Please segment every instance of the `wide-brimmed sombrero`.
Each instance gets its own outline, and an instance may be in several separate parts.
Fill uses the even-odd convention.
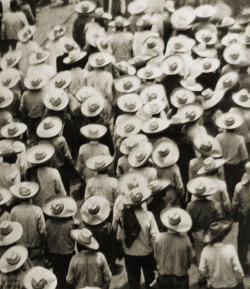
[[[166,108],[166,104],[163,100],[159,100],[155,99],[157,100],[153,100],[145,104],[143,108],[145,113],[150,115],[154,115],[158,114]]]
[[[196,136],[195,136],[193,140],[194,147],[199,151],[202,156],[204,156],[216,158],[220,158],[222,155],[222,150],[220,145],[218,141],[213,137],[207,134],[200,134]]]
[[[129,154],[128,158],[128,162],[130,166],[135,168],[140,167],[148,161],[151,155],[153,148],[152,144],[148,142],[141,145],[140,145],[137,147],[133,148]]]
[[[220,66],[220,60],[217,58],[202,58],[197,61],[197,70],[201,72],[202,73],[210,73],[216,71]]]
[[[52,41],[56,40],[65,35],[66,31],[67,31],[67,27],[64,25],[57,25],[53,26],[49,31],[48,30],[47,37]]]
[[[60,48],[61,48],[63,52],[68,54],[69,52],[74,50],[75,49],[79,49],[79,45],[71,38],[65,36],[59,39],[59,41]]]
[[[58,135],[61,131],[63,126],[62,120],[58,117],[52,116],[48,117],[47,117],[41,121],[37,128],[36,132],[39,137],[42,138],[51,138]]]
[[[14,138],[19,136],[23,134],[27,129],[27,125],[23,123],[15,122],[17,123],[12,122],[12,123],[6,125],[2,127],[1,131],[1,135],[6,138]]]
[[[0,108],[5,108],[9,106],[13,101],[14,99],[14,95],[12,91],[6,87],[1,87],[0,90]]]
[[[147,66],[143,68],[142,68],[137,71],[137,76],[142,79],[154,79],[160,77],[162,74],[162,70],[156,67],[152,66]]]
[[[71,75],[70,71],[62,71],[58,73],[51,79],[50,83],[50,87],[53,89],[54,88],[66,89],[70,84],[72,79],[72,75]]]
[[[170,18],[170,21],[174,29],[179,30],[186,30],[191,28],[192,26],[192,24],[196,17],[194,8],[190,6],[184,6],[174,11]]]
[[[193,103],[195,100],[195,94],[191,91],[181,87],[177,87],[179,88],[174,89],[171,94],[170,97],[170,101],[173,106],[177,108],[179,108],[184,105],[187,104]]]
[[[48,59],[50,55],[50,51],[48,50],[44,50],[46,49],[38,48],[40,49],[30,55],[29,59],[29,63],[32,65],[34,65],[39,64],[44,62]]]
[[[96,52],[98,53],[91,54],[88,59],[89,64],[93,67],[96,68],[104,67],[108,65],[114,61],[114,60],[113,56],[107,53],[101,52]]]
[[[64,64],[69,64],[74,63],[84,58],[87,54],[87,52],[85,51],[80,51],[80,49],[75,49],[71,51],[70,51],[67,57],[64,58],[63,61]]]
[[[238,73],[234,71],[231,71],[221,76],[218,81],[215,88],[215,91],[219,90],[223,90],[225,92],[230,89],[234,87],[237,83],[239,80],[239,75]]]
[[[189,192],[197,197],[206,197],[211,195],[217,192],[217,188],[212,179],[207,177],[196,177],[198,178],[191,179],[187,184],[187,189]]]
[[[192,91],[202,91],[203,89],[202,85],[201,84],[197,82],[195,78],[190,77],[186,79],[182,79],[180,82],[181,85],[186,89]]]
[[[199,23],[195,28],[195,37],[198,42],[202,44],[208,45],[212,45],[216,43],[218,39],[217,33],[217,29],[215,25],[208,23]]]
[[[109,26],[113,28],[119,28],[123,27],[122,28],[126,27],[130,25],[130,21],[128,19],[124,18],[121,16],[117,16],[116,18],[108,23]]]
[[[86,165],[88,169],[96,171],[100,171],[105,170],[111,165],[114,160],[114,158],[112,156],[108,155],[100,155],[89,158],[86,162]]]
[[[140,131],[142,127],[142,119],[136,116],[132,115],[127,115],[126,118],[119,123],[120,124],[116,126],[116,130],[115,130],[118,135],[122,137],[127,137],[138,134]]]
[[[149,186],[152,192],[152,196],[167,189],[171,187],[172,185],[171,181],[168,179],[158,179],[151,181],[149,184]]]
[[[94,11],[96,7],[96,4],[94,2],[90,1],[83,1],[79,2],[76,6],[75,4],[75,10],[77,13],[84,14],[88,14]]]
[[[25,43],[32,38],[36,30],[36,26],[34,25],[30,26],[32,25],[26,25],[25,27],[18,32],[18,38],[21,42]]]
[[[0,143],[0,156],[5,157],[9,156],[14,155],[20,154],[24,149],[24,147],[19,145],[18,144],[18,143],[10,141],[10,143],[5,140],[1,140]]]
[[[45,162],[51,159],[55,151],[54,147],[51,144],[47,143],[49,144],[42,143],[44,144],[39,144],[31,148],[27,151],[27,160],[32,164],[40,164]]]
[[[19,199],[24,199],[31,198],[37,194],[39,190],[39,184],[34,182],[21,182],[10,187],[9,189],[12,195],[13,195]]]
[[[234,102],[235,103],[240,106],[246,108],[250,108],[250,94],[248,90],[246,89],[241,89],[241,90],[237,92],[232,95],[232,98]]]
[[[135,0],[131,2],[130,2],[128,6],[128,12],[132,15],[136,15],[142,13],[145,9],[146,11],[147,5],[148,7],[147,1],[139,0]]]
[[[164,74],[169,75],[173,75],[177,74],[183,70],[184,66],[184,62],[183,58],[179,55],[172,55],[167,57],[162,61],[161,68]]]
[[[177,52],[181,53],[191,51],[195,44],[195,40],[184,35],[180,34],[181,35],[175,36],[170,38],[168,43],[167,46],[171,51],[176,52]]]
[[[22,54],[20,50],[12,50],[14,51],[10,51],[3,55],[3,57],[1,59],[0,65],[2,70],[4,70],[9,67],[9,68],[13,68],[14,67],[18,64],[22,57]]]
[[[217,28],[222,29],[227,29],[232,26],[234,25],[235,21],[235,19],[234,18],[229,16],[224,16],[226,17],[222,17],[224,18],[216,23]]]
[[[185,123],[194,121],[198,119],[202,116],[203,112],[203,108],[200,105],[196,104],[186,104],[178,109],[177,113],[180,117],[182,123]]]
[[[240,34],[238,33],[229,33],[225,35],[221,40],[221,44],[222,44],[227,47],[227,46],[231,45],[229,44],[239,43],[239,38]]]
[[[204,158],[203,165],[199,171],[197,173],[198,175],[202,175],[208,173],[209,173],[218,169],[224,165],[225,161],[226,160],[219,158],[221,159],[214,159],[213,157],[209,157],[205,159]]]
[[[128,113],[134,113],[138,111],[143,105],[143,104],[139,96],[140,95],[134,94],[125,94],[121,96],[117,99],[117,105],[123,112]]]
[[[206,5],[202,5],[196,8],[195,11],[196,16],[202,20],[207,20],[215,15],[216,12],[216,8],[215,7],[211,5],[205,4]]]
[[[82,135],[89,139],[94,140],[100,139],[101,138],[105,135],[107,131],[107,127],[103,125],[99,124],[88,124],[90,125],[86,125],[82,127],[81,127],[80,131]]]
[[[32,90],[38,90],[44,87],[47,83],[48,79],[46,75],[47,74],[41,73],[37,74],[27,75],[25,79],[24,80],[24,84],[27,89]]]
[[[166,96],[165,90],[163,89],[159,89],[162,88],[158,85],[160,84],[152,84],[148,86],[147,86],[141,91],[140,96],[144,104],[145,104],[151,101],[155,100],[159,100],[163,101]]]
[[[98,242],[96,240],[93,236],[91,231],[86,228],[81,229],[83,230],[76,229],[78,230],[72,230],[70,234],[71,234],[71,236],[76,242],[85,247],[89,249],[96,250],[98,250],[99,246]]]
[[[0,206],[1,206],[7,203],[12,199],[12,195],[8,189],[4,188],[0,188]]]
[[[115,88],[118,92],[125,93],[132,93],[136,92],[136,90],[140,87],[141,81],[137,76],[124,76],[115,80],[114,83]]]
[[[147,136],[146,136],[142,134],[138,134],[131,136],[124,139],[121,143],[120,148],[120,152],[125,155],[128,155],[134,148],[144,144],[148,142]]]
[[[18,241],[21,237],[23,233],[23,229],[22,225],[18,222],[11,222],[6,220],[6,221],[1,222],[0,227],[0,246],[7,246],[12,244]],[[0,269],[1,271],[1,267]]]
[[[217,126],[223,129],[234,129],[240,127],[243,123],[243,118],[240,114],[236,113],[228,112],[229,113],[224,113],[220,115],[217,117],[215,122]]]
[[[50,90],[50,93],[45,94],[43,98],[44,105],[49,109],[52,110],[56,111],[60,111],[66,108],[69,102],[69,97],[68,95],[63,89],[59,88],[55,88],[52,90]]]
[[[124,61],[120,61],[122,62],[115,63],[113,64],[117,69],[120,73],[131,76],[136,74],[136,68]]]
[[[142,131],[147,134],[157,134],[162,132],[168,129],[169,127],[172,123],[172,121],[168,119],[163,119],[154,117],[152,118],[143,123],[142,127]]]
[[[214,48],[209,48],[204,44],[199,44],[193,47],[193,52],[199,56],[202,57],[210,57],[214,58],[217,57],[218,54],[216,49]]]
[[[0,81],[1,85],[10,89],[12,88],[20,81],[21,77],[19,70],[18,70],[14,68],[8,68],[0,72]]]
[[[90,117],[94,117],[98,115],[102,112],[104,108],[105,102],[104,98],[99,94],[89,96],[85,101],[84,100],[81,106],[81,111],[84,116]]]
[[[244,62],[245,60],[245,55],[242,45],[241,45],[238,43],[234,43],[229,45],[224,49],[223,56],[226,62],[232,65],[238,65]]]

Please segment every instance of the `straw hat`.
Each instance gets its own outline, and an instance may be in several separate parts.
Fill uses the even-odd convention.
[[[101,52],[96,52],[98,53],[91,54],[88,59],[88,61],[91,66],[95,68],[104,67],[108,65],[113,62],[114,59],[113,56],[107,53]]]
[[[35,25],[31,26],[30,25],[26,25],[25,27],[18,32],[18,38],[21,42],[25,43],[31,39],[35,33],[36,29],[36,26]]]
[[[121,143],[120,148],[120,152],[125,155],[129,155],[129,154],[134,148],[144,144],[148,142],[147,136],[146,136],[142,134],[137,134],[135,135],[134,135],[124,139]]]
[[[114,84],[115,88],[118,92],[125,93],[132,93],[134,92],[140,87],[141,81],[137,76],[124,76],[114,81]]]
[[[136,15],[141,13],[145,11],[147,7],[148,6],[147,1],[139,0],[135,0],[131,2],[130,2],[128,6],[128,12],[132,15]]]
[[[12,196],[12,195],[8,189],[4,188],[0,188],[0,206],[1,206],[7,203],[11,200]]]
[[[0,72],[0,83],[3,84],[1,85],[10,89],[14,87],[20,80],[21,78],[20,73],[17,69],[11,68],[6,68],[6,69]]]
[[[237,16],[236,19],[236,23],[240,25],[244,25],[250,23],[250,13],[245,13],[247,14],[242,14]]]
[[[72,197],[66,196],[58,196],[60,195],[51,197],[44,202],[42,206],[42,209],[45,214],[52,217],[59,218],[67,218],[72,217],[76,214],[77,210],[77,206],[76,203]]]
[[[206,48],[208,47],[204,44],[199,44],[193,47],[193,52],[199,56],[202,57],[213,57],[211,58],[217,57],[217,50],[214,48]]]
[[[162,61],[161,68],[164,74],[169,75],[173,75],[177,74],[183,70],[184,66],[184,62],[183,58],[179,55],[171,55],[167,57]]]
[[[163,52],[164,48],[164,44],[163,39],[157,36],[148,36],[143,42],[141,49],[141,53],[144,55],[157,56],[161,53]]]
[[[5,251],[0,260],[0,268],[1,272],[5,274],[8,273],[12,272],[18,269],[24,264],[28,257],[28,251],[25,246],[19,245],[17,245],[10,248],[6,251]]]
[[[7,156],[15,155],[21,153],[23,151],[23,147],[21,147],[16,143],[11,143],[13,144],[7,143],[6,144],[6,140],[1,140],[0,143],[0,156],[6,157]]]
[[[66,108],[69,102],[69,98],[67,93],[62,89],[58,88],[54,88],[54,89],[50,91],[50,93],[44,95],[43,100],[45,106],[49,109],[55,111],[60,111]]]
[[[160,133],[166,130],[172,123],[172,121],[168,119],[164,119],[153,117],[143,123],[142,127],[142,131],[147,134],[155,134]]]
[[[71,38],[65,36],[65,37],[60,38],[59,41],[60,48],[61,48],[63,52],[68,54],[69,52],[74,50],[76,49],[80,49],[78,44]]]
[[[234,25],[235,21],[236,20],[232,17],[226,16],[224,17],[223,18],[223,19],[216,23],[217,28],[223,29],[225,28],[229,28],[229,27]]]
[[[188,37],[184,35],[180,34],[180,35],[173,37],[170,38],[168,43],[167,46],[172,51],[181,53],[190,51],[193,47],[194,47],[195,43],[194,39]]]
[[[86,167],[91,170],[97,171],[101,171],[105,170],[111,165],[114,160],[114,158],[112,156],[108,155],[100,155],[89,158],[86,162]]]
[[[44,62],[48,59],[50,55],[50,51],[49,50],[45,50],[41,48],[39,48],[36,52],[32,53],[29,58],[29,62],[32,66],[33,65],[39,64]]]
[[[11,123],[6,125],[2,127],[1,131],[1,135],[5,138],[14,138],[19,136],[23,134],[27,129],[27,125],[23,123],[13,123],[13,122]]]
[[[243,123],[243,118],[240,114],[236,113],[228,112],[229,113],[224,113],[220,115],[217,117],[215,122],[217,126],[223,129],[234,129],[240,127]]]
[[[129,75],[131,76],[136,74],[136,70],[133,66],[128,64],[127,62],[123,61],[122,61],[118,63],[114,63],[114,67],[116,67],[119,72],[125,74]]]
[[[153,58],[153,56],[149,55],[136,55],[136,56],[128,60],[128,64],[135,67],[135,68],[144,66],[147,62]]]
[[[142,79],[154,79],[159,77],[163,74],[162,73],[161,69],[158,68],[153,66],[147,66],[143,68],[142,68],[137,71],[137,76]]]
[[[4,70],[9,67],[9,68],[13,68],[14,67],[18,64],[22,57],[22,54],[20,50],[14,50],[6,53],[1,59],[0,65],[2,70]]]
[[[246,89],[242,89],[236,93],[235,92],[232,96],[233,101],[238,105],[245,108],[250,108],[250,94],[248,90]]]
[[[25,288],[28,289],[55,289],[57,285],[57,279],[55,275],[49,270],[43,267],[39,266],[36,266],[32,268],[25,272],[23,279],[23,283]]]
[[[52,89],[55,88],[66,89],[70,84],[72,80],[72,76],[70,71],[62,71],[58,73],[51,79],[50,84],[50,85]]]
[[[163,168],[168,167],[174,164],[178,161],[179,157],[179,150],[176,144],[171,139],[167,138],[162,138],[155,142],[155,143],[153,147],[152,157],[153,161],[159,168]]]
[[[36,132],[39,137],[42,138],[51,138],[58,135],[61,131],[63,126],[62,120],[61,119],[57,117],[51,116],[52,117],[47,117],[41,121],[37,128]]]
[[[224,159],[215,159],[212,157],[208,157],[203,161],[203,165],[201,169],[196,173],[199,175],[200,175],[208,173],[218,169],[222,166],[224,165],[225,161]]]
[[[104,12],[103,7],[97,7],[94,12],[93,12],[91,16],[96,19],[112,20],[110,19],[112,19],[112,15],[110,13],[106,12]]]
[[[63,63],[67,64],[74,63],[80,60],[86,56],[87,54],[87,52],[85,51],[80,51],[79,49],[75,49],[71,51],[70,51],[68,55],[68,56],[63,59]]]
[[[150,115],[154,115],[158,114],[166,108],[166,103],[164,101],[160,100],[156,100],[158,99],[154,100],[153,100],[145,104],[143,108],[145,113],[149,114]]]
[[[161,220],[161,221],[165,227],[176,232],[182,233],[186,232],[190,230],[192,226],[192,220],[190,216],[185,210],[178,208],[174,208],[170,209],[166,209],[162,211],[160,216]]]
[[[231,230],[233,224],[233,220],[229,218],[221,218],[215,220],[206,227],[203,234],[203,242],[206,244],[208,244],[215,240],[219,237],[224,236]]]
[[[107,53],[112,55],[112,46],[111,48],[110,42],[106,35],[99,35],[96,39],[96,46],[100,52]]]
[[[163,100],[166,96],[164,89],[159,89],[159,85],[157,84],[152,84],[150,85],[145,87],[142,91],[140,95],[141,98],[144,104],[145,104],[151,101],[156,100],[163,101]]]
[[[103,222],[109,217],[110,211],[110,206],[109,202],[105,197],[101,196],[93,196],[89,198],[88,198],[82,205],[80,209],[81,217],[84,222],[90,225],[98,225]]]
[[[133,113],[137,112],[142,106],[143,105],[141,100],[139,96],[137,94],[133,93],[134,94],[125,94],[121,96],[118,98],[117,103],[118,107],[124,112]]]
[[[83,1],[79,2],[76,6],[75,4],[75,10],[77,13],[84,14],[88,14],[94,11],[96,7],[96,4],[94,2],[88,1]]]
[[[233,26],[229,27],[229,30],[227,30],[231,33],[239,33],[244,32],[245,28],[244,25],[240,25],[239,23],[235,23]]]
[[[216,186],[213,181],[213,180],[207,177],[196,177],[198,178],[191,179],[187,184],[187,188],[190,193],[198,197],[204,197],[209,196],[217,192],[217,190]]]
[[[203,73],[210,73],[216,71],[220,66],[220,60],[217,58],[202,58],[198,60],[197,65],[197,70]]]
[[[234,87],[237,83],[239,81],[239,77],[238,73],[234,71],[231,71],[221,76],[218,81],[215,88],[215,91],[220,90],[224,90],[224,92],[225,92],[230,89]]]
[[[151,181],[149,184],[149,186],[152,192],[152,195],[154,195],[167,189],[167,188],[172,186],[172,184],[170,180],[166,179],[158,179]]]
[[[186,79],[182,79],[180,82],[181,85],[188,90],[193,91],[202,91],[203,89],[202,85],[196,82],[196,80],[197,79],[193,78],[190,77]]]
[[[9,89],[5,87],[1,87],[0,90],[0,108],[5,108],[9,106],[13,101],[14,97],[13,92]]]
[[[16,197],[20,199],[27,199],[31,198],[37,194],[39,190],[39,184],[34,182],[21,182],[10,187],[9,189],[11,193],[12,194]]]
[[[67,28],[64,24],[63,26],[59,25],[56,25],[54,26],[48,31],[47,36],[51,41],[53,41],[60,38],[60,37],[64,36],[67,30]]]
[[[72,230],[71,232],[71,236],[76,242],[85,247],[89,249],[96,250],[98,250],[99,246],[98,242],[96,240],[93,236],[91,232],[86,228],[81,229],[83,230]]]
[[[124,195],[129,195],[131,191],[132,190],[139,187],[144,187],[148,185],[148,179],[142,174],[135,172],[128,172],[124,174],[119,178],[119,191]]]
[[[142,119],[134,115],[128,115],[116,128],[116,133],[121,137],[127,137],[138,134],[140,132],[142,125]]]
[[[32,164],[41,164],[51,159],[55,151],[54,147],[51,144],[47,143],[49,144],[42,143],[44,144],[39,144],[35,146],[34,146],[27,151],[27,160]]]
[[[233,43],[226,47],[223,53],[223,56],[226,62],[232,65],[237,65],[241,63],[245,60],[243,47],[238,43]]]
[[[123,204],[126,206],[138,206],[142,204],[144,202],[148,200],[148,199],[151,195],[151,191],[146,181],[143,185],[137,186],[130,190],[129,194],[125,194],[122,200]]]
[[[174,11],[170,18],[170,21],[175,30],[186,30],[192,27],[192,23],[195,19],[196,17],[194,8],[190,6],[184,6]]]
[[[82,103],[81,107],[81,111],[83,115],[89,117],[93,117],[98,115],[103,111],[105,102],[103,97],[99,94],[97,94],[95,95],[90,96]]]
[[[151,26],[157,22],[157,17],[155,15],[151,16],[150,16],[146,14],[144,15],[143,15],[137,20],[136,24],[138,27],[142,27],[142,28],[146,27],[150,27]]]
[[[94,97],[96,95],[99,97],[101,97],[99,92],[94,88],[89,86],[85,86],[81,88],[81,89],[77,91],[76,96],[77,100],[81,103],[83,103],[86,99],[90,97]]]
[[[195,94],[191,91],[181,87],[177,87],[179,88],[174,89],[171,94],[170,97],[170,101],[173,106],[177,108],[179,108],[184,105],[187,104],[193,103],[195,100]]]
[[[23,232],[23,228],[21,224],[17,222],[11,222],[6,220],[0,223],[0,246],[7,246],[12,244],[18,241],[21,237]],[[0,267],[1,269],[1,265]]]
[[[205,4],[207,5],[202,5],[198,7],[195,9],[195,13],[197,17],[203,20],[207,20],[215,15],[216,11],[215,7],[214,7],[211,5]]]
[[[24,84],[27,89],[32,90],[38,90],[44,87],[47,83],[47,75],[43,73],[35,74],[29,75],[28,74],[24,80]]]
[[[198,119],[202,116],[203,112],[203,110],[201,106],[197,104],[186,104],[178,109],[177,114],[180,116],[182,123],[185,123],[194,121]]]
[[[123,27],[123,28],[128,26],[130,25],[130,21],[128,19],[124,18],[121,16],[117,16],[114,20],[109,22],[108,25],[113,28],[119,28]]]
[[[107,131],[107,127],[103,125],[99,124],[88,124],[90,125],[86,125],[80,128],[80,131],[83,136],[91,140],[97,140],[101,138],[105,135]]]
[[[213,137],[207,134],[199,134],[193,139],[193,143],[195,147],[200,153],[203,156],[209,156],[215,158],[220,158],[222,155],[222,150],[220,145],[218,141]]]
[[[225,35],[221,40],[221,44],[225,45],[223,46],[228,46],[235,43],[239,43],[239,38],[240,34],[238,33],[229,33]]]
[[[153,147],[151,143],[147,142],[142,145],[141,146],[140,143],[138,147],[134,147],[130,152],[128,158],[128,162],[130,166],[135,168],[140,167],[148,161],[152,153]]]
[[[212,45],[216,43],[218,38],[217,37],[217,30],[215,25],[208,23],[201,23],[196,26],[196,28],[195,37],[198,42],[207,45]]]

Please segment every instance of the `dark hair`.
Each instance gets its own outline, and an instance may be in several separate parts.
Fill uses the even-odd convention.
[[[17,157],[17,155],[15,154],[7,156],[3,156],[3,161],[8,163],[12,164],[16,163]]]
[[[87,250],[89,249],[85,247],[77,242],[76,245],[79,252],[84,251],[82,250]]]
[[[19,7],[18,1],[14,0],[10,2],[10,10],[13,12],[17,12]]]
[[[233,133],[235,132],[235,129],[226,129],[226,132]]]

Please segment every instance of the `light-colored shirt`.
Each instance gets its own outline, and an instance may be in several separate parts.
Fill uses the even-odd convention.
[[[9,189],[9,187],[21,182],[21,175],[19,170],[16,164],[10,164],[6,162],[4,162],[0,164],[0,187],[4,188]]]
[[[83,288],[87,286],[94,287],[104,288],[108,288],[110,283],[112,274],[111,273],[105,257],[102,253],[90,250],[84,250],[72,257],[69,266],[68,273],[66,277],[66,281],[76,289]]]
[[[40,63],[42,64],[30,65],[27,71],[27,75],[31,75],[36,74],[38,73],[42,75],[46,75],[47,77],[47,81],[49,81],[56,73],[56,69],[50,65],[49,65],[45,63]]]
[[[245,276],[242,269],[234,246],[230,244],[224,244],[219,242],[213,245],[208,245],[204,248],[202,252],[199,266],[199,270],[202,275],[206,275],[208,277],[208,281],[213,288],[231,288],[235,287],[238,283]]]
[[[235,189],[232,202],[232,212],[233,214],[240,213],[246,216],[247,212],[248,214],[250,210],[250,183],[248,182],[247,184],[243,184],[240,182],[236,185]]]
[[[156,169],[152,167],[148,167],[136,168],[131,167],[129,170],[129,172],[133,172],[138,173],[142,175],[148,179],[148,183],[150,183],[152,181],[157,179],[157,171]]]
[[[112,54],[115,58],[117,63],[118,62],[123,61],[128,61],[131,57],[132,59],[132,48],[133,38],[133,34],[129,32],[117,32],[115,33],[110,35],[108,39],[109,39],[109,42],[112,49]]]

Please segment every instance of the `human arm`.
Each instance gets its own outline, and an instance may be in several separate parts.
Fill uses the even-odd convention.
[[[57,169],[54,169],[54,173],[53,171],[54,176],[53,177],[55,185],[55,190],[57,194],[64,195],[66,196],[67,194],[61,179],[61,177]]]
[[[74,274],[75,276],[74,271],[74,257],[72,257],[72,258],[69,265],[68,272],[66,277],[66,281],[69,285],[73,286],[71,285],[74,285],[74,278],[75,278]]]
[[[105,257],[102,253],[99,252],[102,262],[101,261],[102,277],[102,288],[104,289],[108,289],[110,284],[112,275],[108,265],[107,261]]]

